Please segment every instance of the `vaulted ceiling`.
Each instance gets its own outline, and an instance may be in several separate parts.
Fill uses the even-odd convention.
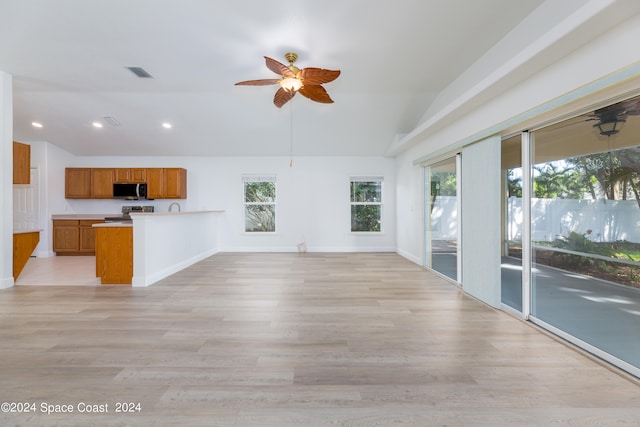
[[[142,155],[239,156],[289,155],[292,140],[295,155],[383,155],[396,136],[414,129],[436,97],[462,73],[529,15],[544,0],[341,0],[273,2],[258,0],[219,1],[215,0],[0,0],[0,69],[14,76],[14,139],[20,141],[47,141],[77,155]],[[297,52],[299,68],[310,66],[342,70],[340,78],[324,86],[336,103],[319,105],[299,95],[281,109],[273,105],[274,86],[257,87],[233,86],[237,81],[278,77],[266,68],[263,55],[285,62],[284,53]],[[126,67],[143,67],[153,78],[139,78]],[[91,126],[96,120],[105,124],[100,130]],[[173,124],[171,129],[162,128],[163,121]],[[32,122],[42,123],[42,128],[32,127]]]

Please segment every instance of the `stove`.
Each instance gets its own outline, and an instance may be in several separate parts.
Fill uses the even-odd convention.
[[[121,216],[105,217],[104,219],[106,223],[113,222],[131,222],[132,220],[129,213],[149,213],[154,212],[154,206],[144,205],[138,206],[133,206],[127,205],[129,206],[122,206],[121,210],[122,214]]]

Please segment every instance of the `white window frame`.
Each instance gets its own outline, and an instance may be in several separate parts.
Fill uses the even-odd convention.
[[[384,202],[383,204],[384,196],[384,176],[380,175],[373,175],[369,176],[350,176],[349,181],[349,229],[351,234],[371,234],[378,235],[383,233],[384,229]],[[379,223],[380,221],[380,229],[377,231],[353,231],[351,222],[352,218],[352,210],[353,206],[379,206],[380,214]],[[380,182],[380,201],[372,202],[356,202],[352,201],[351,186],[353,182]]]
[[[242,175],[242,202],[243,206],[242,213],[243,232],[246,234],[256,235],[257,234],[272,234],[276,233],[277,227],[277,179],[276,175]],[[273,230],[263,231],[255,231],[247,230],[247,206],[273,206],[274,218]],[[246,183],[259,183],[261,182],[272,182],[276,184],[275,193],[273,202],[246,202]]]

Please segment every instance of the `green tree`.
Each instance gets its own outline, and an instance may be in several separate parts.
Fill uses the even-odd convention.
[[[271,232],[275,231],[275,212],[276,182],[246,182],[244,186],[245,202],[245,231],[254,232]]]
[[[539,198],[561,198],[582,199],[585,191],[584,179],[579,169],[570,161],[568,162],[551,162],[540,164],[533,166],[534,173],[533,188],[534,197]]]

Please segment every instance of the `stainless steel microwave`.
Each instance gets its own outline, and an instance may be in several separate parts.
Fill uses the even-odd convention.
[[[113,183],[113,198],[133,200],[146,199],[147,197],[147,183]]]

